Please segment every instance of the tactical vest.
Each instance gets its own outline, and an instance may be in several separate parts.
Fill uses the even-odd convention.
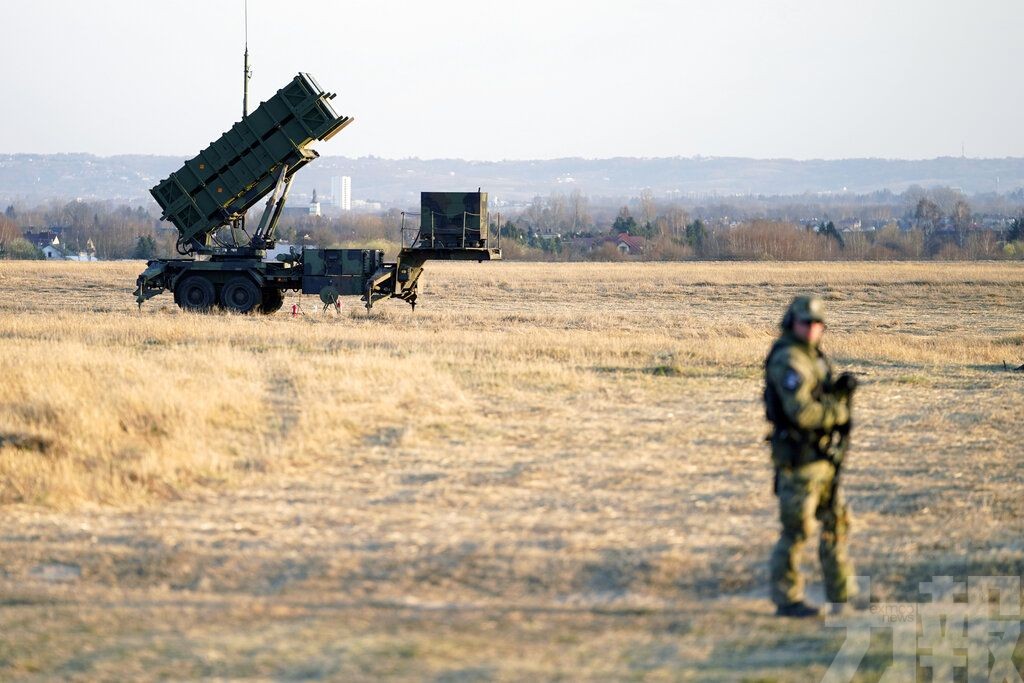
[[[800,464],[827,457],[826,453],[820,445],[824,432],[802,430],[791,422],[785,411],[781,399],[772,382],[768,381],[768,367],[774,355],[779,351],[792,344],[791,340],[780,338],[773,345],[764,362],[765,384],[763,395],[766,419],[773,425],[773,433],[770,438],[773,444],[773,451],[781,451],[772,455],[773,459],[783,451],[789,453],[784,462],[775,462],[776,466],[792,467]],[[817,382],[811,393],[812,398],[816,401],[821,401],[828,392],[829,371],[822,380]],[[819,361],[828,368],[827,356],[818,348]],[[780,449],[781,442],[789,442],[787,446]]]

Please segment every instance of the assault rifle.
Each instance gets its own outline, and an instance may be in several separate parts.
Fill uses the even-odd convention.
[[[853,397],[858,385],[858,381],[855,375],[849,372],[843,372],[833,384],[832,393],[835,398],[846,402],[850,417],[846,423],[833,429],[828,450],[828,457],[836,469],[832,481],[830,497],[833,501],[837,494],[842,469],[846,454],[849,448],[852,428],[852,413]]]

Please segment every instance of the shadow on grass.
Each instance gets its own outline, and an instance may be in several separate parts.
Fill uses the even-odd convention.
[[[1024,548],[992,548],[987,556],[957,556],[946,553],[923,558],[915,562],[897,561],[887,562],[883,559],[877,559],[868,564],[858,566],[859,571],[871,577],[874,586],[885,586],[888,590],[888,601],[914,602],[929,601],[931,597],[921,591],[921,584],[932,581],[936,576],[951,576],[955,582],[965,582],[968,577],[989,577],[1002,576],[1021,577],[1024,573]]]
[[[1003,361],[1002,363],[996,364],[973,364],[965,366],[969,369],[980,372],[1015,375],[1024,377],[1024,364],[1020,365],[1012,361]]]
[[[628,366],[595,366],[590,369],[600,374],[639,375],[649,375],[657,377],[674,378],[700,378],[751,379],[759,376],[761,369],[757,367],[734,367],[724,368],[719,365],[709,364],[705,365],[660,364],[651,366],[632,367]]]

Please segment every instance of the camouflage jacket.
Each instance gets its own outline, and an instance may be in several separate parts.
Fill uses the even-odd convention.
[[[848,422],[849,412],[846,402],[839,400],[831,393],[832,369],[827,357],[819,349],[799,340],[789,332],[785,332],[774,344],[765,362],[765,397],[767,418],[775,425],[771,439],[774,463],[780,467],[795,467],[826,457],[832,430]]]

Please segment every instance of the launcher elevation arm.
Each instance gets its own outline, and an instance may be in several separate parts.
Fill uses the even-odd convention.
[[[289,171],[289,164],[283,164],[278,174],[276,183],[273,190],[269,196],[258,227],[252,238],[252,246],[259,249],[271,247],[274,242],[277,224],[282,213],[292,181],[292,175]]]

